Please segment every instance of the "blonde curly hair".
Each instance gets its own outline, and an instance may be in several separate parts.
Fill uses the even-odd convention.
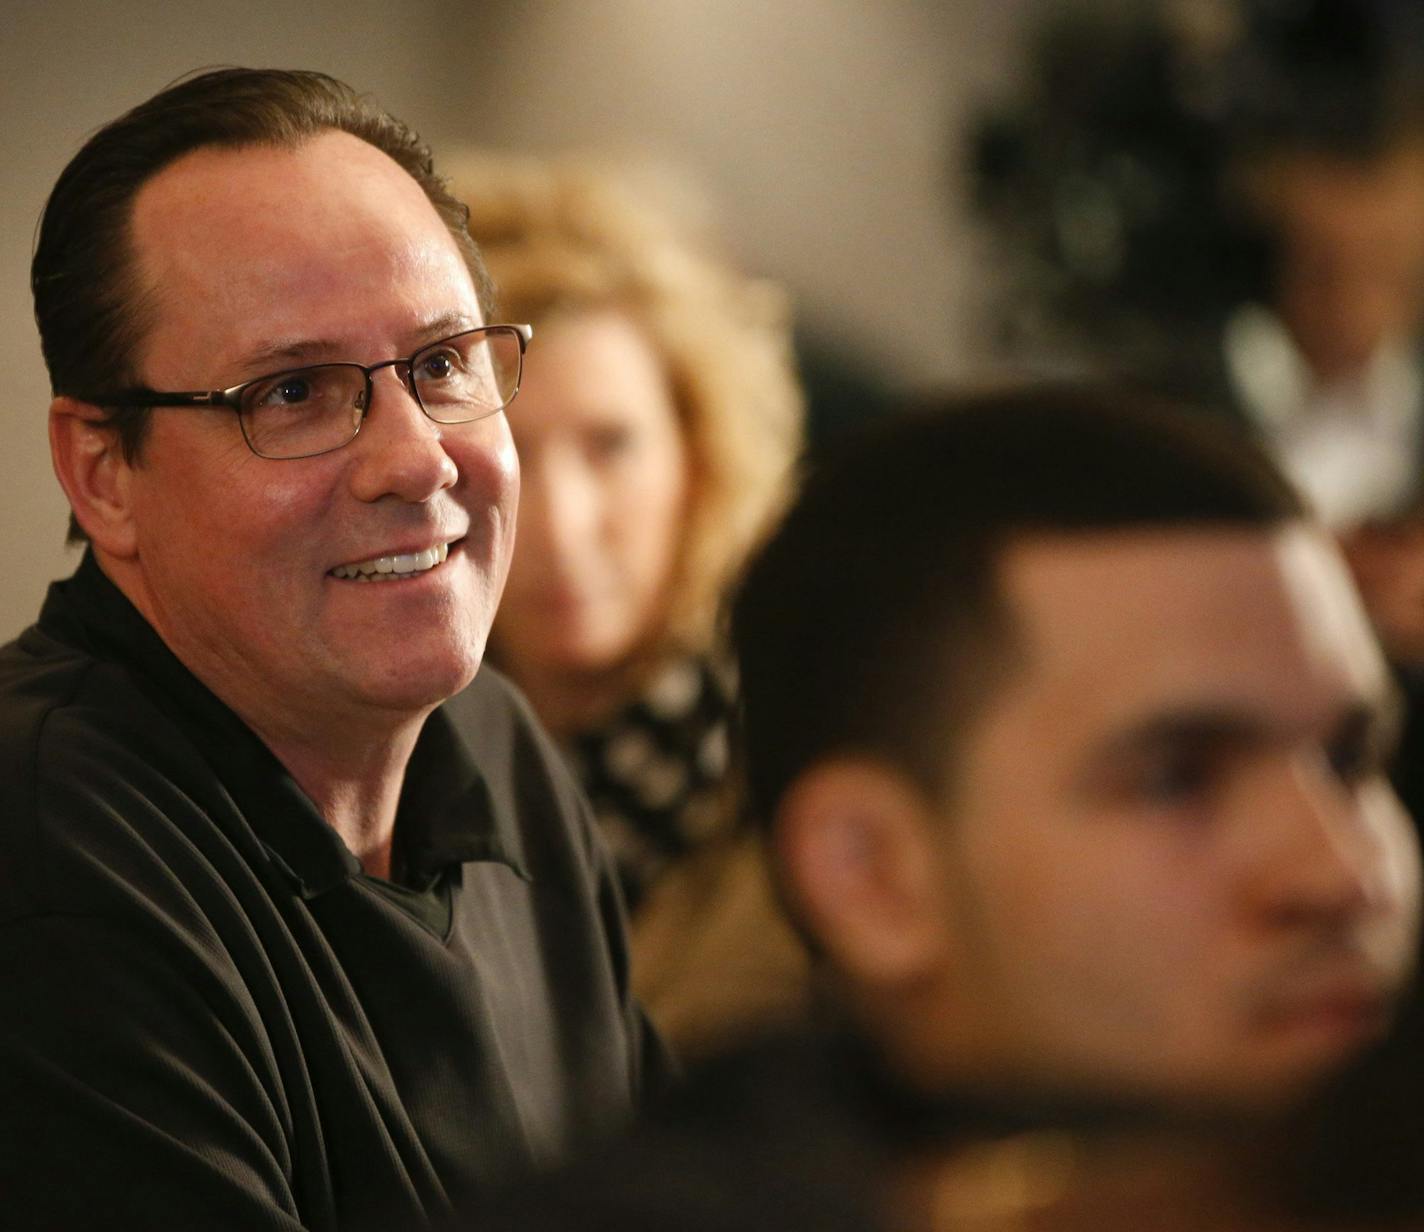
[[[642,329],[665,366],[688,449],[691,491],[661,629],[650,631],[643,650],[706,650],[713,642],[721,599],[749,549],[784,500],[802,437],[803,402],[793,363],[787,298],[778,286],[741,275],[643,194],[635,194],[629,180],[591,162],[466,152],[442,160],[456,196],[470,207],[469,229],[495,282],[498,319],[541,324],[560,316],[615,308]]]

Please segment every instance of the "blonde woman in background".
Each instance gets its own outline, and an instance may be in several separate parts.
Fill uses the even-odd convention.
[[[756,845],[733,834],[724,792],[731,686],[718,650],[716,627],[721,598],[751,545],[784,498],[801,437],[802,401],[794,373],[785,299],[776,287],[735,274],[626,183],[586,164],[471,154],[453,161],[455,193],[470,207],[470,228],[496,284],[501,313],[536,327],[512,427],[521,460],[522,488],[515,558],[492,636],[493,659],[521,688],[568,754],[616,858],[633,923],[635,987],[664,1032],[686,1053],[709,1045],[743,1023],[779,1013],[800,999],[799,951],[772,912]]]

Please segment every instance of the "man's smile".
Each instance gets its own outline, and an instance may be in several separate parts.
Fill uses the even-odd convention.
[[[336,578],[365,582],[374,581],[391,581],[427,572],[447,560],[451,543],[441,543],[420,552],[383,555],[335,567],[329,573]]]

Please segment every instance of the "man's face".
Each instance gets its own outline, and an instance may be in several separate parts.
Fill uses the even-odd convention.
[[[1390,692],[1387,673],[1332,545],[1307,528],[1271,533],[1223,531],[1102,534],[1028,539],[1006,549],[999,578],[1016,623],[1022,661],[966,734],[956,789],[940,828],[956,1005],[945,1013],[947,1048],[984,1061],[980,1070],[1094,1090],[1253,1106],[1285,1097],[1378,1032],[1412,958],[1418,861],[1409,824],[1380,771]]]
[[[372,406],[358,437],[345,447],[317,457],[276,461],[253,456],[230,409],[155,409],[141,458],[128,474],[136,553],[117,567],[140,607],[181,660],[261,732],[320,742],[328,732],[421,711],[468,684],[478,665],[508,566],[518,485],[517,465],[503,414],[456,427],[436,424],[423,415],[391,368],[375,374]],[[382,153],[350,135],[329,131],[295,148],[199,149],[155,176],[137,196],[131,225],[140,293],[153,318],[139,355],[140,380],[158,390],[220,389],[279,369],[326,361],[379,362],[483,322],[471,278],[448,232],[414,180]],[[336,567],[447,546],[443,562],[396,580],[362,581],[333,575]]]
[[[1424,206],[1424,153],[1411,146],[1370,163],[1308,155],[1280,159],[1276,175],[1280,262],[1276,304],[1317,377],[1323,380],[1358,378],[1381,345],[1406,341],[1418,328],[1424,280],[1424,229],[1419,222]]]

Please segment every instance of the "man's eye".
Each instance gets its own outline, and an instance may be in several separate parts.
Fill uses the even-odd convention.
[[[1134,778],[1135,789],[1142,798],[1159,805],[1178,805],[1200,799],[1212,788],[1216,775],[1211,757],[1192,754],[1183,754],[1164,757],[1144,766]]]
[[[275,396],[277,400],[287,403],[305,402],[311,395],[311,387],[310,382],[302,378],[293,378],[280,383],[275,390]]]
[[[1357,784],[1381,772],[1383,767],[1381,752],[1376,741],[1365,735],[1353,733],[1332,743],[1325,750],[1332,774],[1344,784]]]
[[[298,376],[290,376],[275,379],[250,389],[247,399],[248,405],[253,408],[286,406],[303,403],[309,400],[313,393],[311,381],[307,378]]]
[[[439,351],[432,354],[422,356],[416,374],[416,379],[422,381],[439,381],[447,379],[459,369],[458,357],[451,351]]]
[[[1354,787],[1386,772],[1397,751],[1398,730],[1388,716],[1361,714],[1352,715],[1339,725],[1324,743],[1322,751],[1331,773],[1342,785]]]

